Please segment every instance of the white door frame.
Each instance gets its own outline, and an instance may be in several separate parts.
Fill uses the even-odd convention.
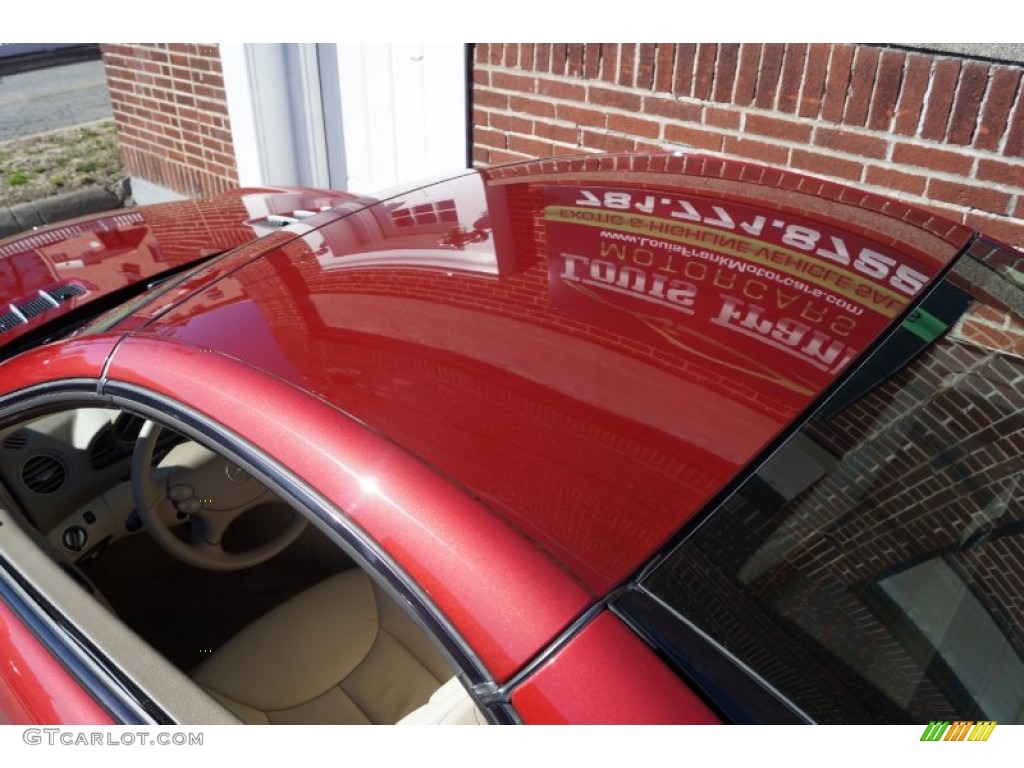
[[[457,171],[468,166],[466,46],[459,44],[221,44],[220,50],[239,178],[242,186],[282,184],[324,187],[370,192],[432,175]]]

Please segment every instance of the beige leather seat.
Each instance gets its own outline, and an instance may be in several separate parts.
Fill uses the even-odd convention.
[[[244,722],[258,724],[393,724],[424,705],[453,674],[449,665],[413,621],[358,568],[334,576],[287,601],[240,632],[193,672],[193,679]]]
[[[458,679],[453,677],[434,693],[428,702],[401,719],[398,725],[486,725],[487,721]]]

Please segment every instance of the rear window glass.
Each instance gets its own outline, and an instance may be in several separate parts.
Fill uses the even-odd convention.
[[[704,632],[810,718],[820,722],[926,722],[939,719],[1024,721],[1024,312],[1024,294],[1018,281],[1024,274],[1013,253],[985,243],[976,246],[922,306],[831,401],[713,513],[642,583],[643,587]]]

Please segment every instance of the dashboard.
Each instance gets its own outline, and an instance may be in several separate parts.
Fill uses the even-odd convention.
[[[35,419],[0,432],[0,480],[28,523],[71,563],[98,554],[108,543],[141,529],[141,522],[135,513],[131,487],[131,461],[136,440],[145,420],[139,416],[115,409],[93,408],[76,408]],[[177,444],[185,439],[170,430],[163,430],[154,459],[157,463]]]

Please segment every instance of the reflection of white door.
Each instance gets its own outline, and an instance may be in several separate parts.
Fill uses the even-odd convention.
[[[458,44],[222,44],[220,48],[240,184],[298,184],[370,192],[433,175],[460,170],[468,166],[466,46]]]

